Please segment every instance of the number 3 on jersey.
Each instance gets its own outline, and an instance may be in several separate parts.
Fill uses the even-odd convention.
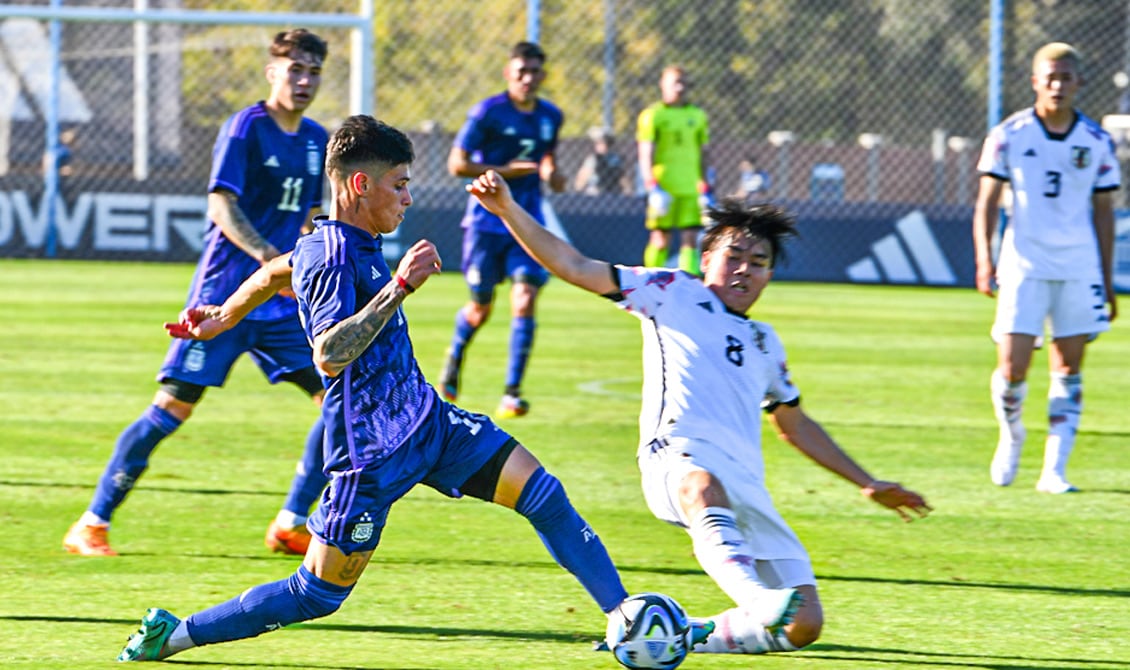
[[[300,205],[303,182],[303,178],[287,177],[282,184],[283,193],[277,209],[283,211],[298,212],[302,210]]]

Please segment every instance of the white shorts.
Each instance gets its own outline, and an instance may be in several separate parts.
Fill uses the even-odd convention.
[[[780,587],[815,583],[810,559],[799,539],[776,510],[760,476],[743,463],[733,459],[721,449],[707,441],[671,438],[666,445],[639,459],[644,496],[652,513],[661,520],[686,528],[690,525],[679,503],[679,487],[686,474],[695,471],[707,471],[722,483],[736,517],[738,525],[758,562],[758,571],[767,585],[784,582]],[[763,567],[762,562],[773,562]]]
[[[993,339],[998,342],[1006,334],[1023,334],[1039,337],[1044,335],[1045,327],[1049,327],[1053,339],[1087,334],[1093,337],[1109,330],[1110,326],[1105,305],[1105,295],[1102,284],[1078,280],[1051,280],[1022,278],[999,282],[995,320],[991,330]]]

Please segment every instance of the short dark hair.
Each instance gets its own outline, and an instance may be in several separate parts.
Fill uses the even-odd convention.
[[[368,115],[355,115],[347,118],[331,136],[327,146],[326,171],[331,180],[341,179],[355,170],[374,165],[385,170],[404,164],[411,164],[415,157],[411,140],[403,132]]]
[[[770,267],[775,267],[778,260],[785,261],[784,241],[797,235],[795,218],[781,207],[770,204],[758,204],[748,205],[740,198],[728,197],[722,199],[714,206],[706,210],[711,223],[702,237],[701,248],[703,252],[711,251],[717,246],[728,232],[737,232],[768,241],[771,249]]]
[[[516,44],[510,49],[510,59],[518,58],[527,59],[538,59],[544,63],[547,59],[546,53],[540,46],[535,43],[523,41]]]
[[[280,32],[275,35],[269,50],[271,57],[288,57],[296,50],[309,53],[324,60],[328,54],[328,47],[326,42],[316,35],[303,28],[299,28]]]

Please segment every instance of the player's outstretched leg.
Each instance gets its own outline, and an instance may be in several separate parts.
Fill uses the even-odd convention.
[[[527,480],[514,509],[530,521],[553,558],[579,580],[604,613],[610,612],[628,596],[617,571],[600,539],[593,530],[575,510],[559,480],[540,467]]]
[[[737,603],[742,604],[740,616],[761,628],[776,628],[790,623],[801,603],[801,595],[793,588],[771,589],[762,582],[756,571],[753,550],[739,528],[733,510],[723,507],[706,507],[692,519],[688,531],[692,538],[695,556],[706,573]],[[714,617],[720,629],[724,621]]]
[[[301,565],[297,572],[287,579],[256,586],[225,602],[187,617],[180,622],[163,610],[151,609],[143,620],[141,629],[133,635],[118,660],[159,660],[190,648],[254,637],[294,623],[327,616],[338,610],[353,588],[325,582]],[[158,630],[156,624],[149,624],[154,612],[161,613],[155,621],[170,623],[170,631]]]
[[[999,486],[1009,486],[1013,481],[1017,473],[1022,449],[1026,434],[1022,419],[1022,408],[1027,392],[1027,385],[1025,381],[1009,382],[999,370],[995,370],[991,378],[991,394],[994,413],[999,425],[999,439],[990,467],[991,482]]]
[[[1048,406],[1049,428],[1045,448],[1043,469],[1036,487],[1038,491],[1055,494],[1075,492],[1077,488],[1066,480],[1066,465],[1075,443],[1076,435],[1082,410],[1082,386],[1080,374],[1067,375],[1052,373],[1048,396]]]
[[[167,411],[155,405],[149,405],[137,420],[121,433],[97,486],[89,508],[76,523],[71,526],[63,540],[63,546],[68,552],[86,556],[117,556],[116,552],[109,546],[108,535],[111,515],[122,503],[148,465],[148,458],[160,442],[174,432],[183,422]]]
[[[288,496],[281,510],[270,524],[265,537],[265,545],[274,552],[298,555],[304,555],[309,545],[311,537],[305,525],[310,509],[317,500],[327,481],[323,471],[323,456],[324,424],[320,415],[312,426],[308,434],[302,458],[298,463]]]

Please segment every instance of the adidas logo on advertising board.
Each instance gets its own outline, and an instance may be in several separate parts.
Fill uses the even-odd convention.
[[[846,274],[852,282],[873,283],[886,281],[892,283],[943,285],[956,285],[956,277],[934,235],[924,214],[916,209],[895,223],[895,232],[882,237],[871,245],[871,253],[846,267]]]

